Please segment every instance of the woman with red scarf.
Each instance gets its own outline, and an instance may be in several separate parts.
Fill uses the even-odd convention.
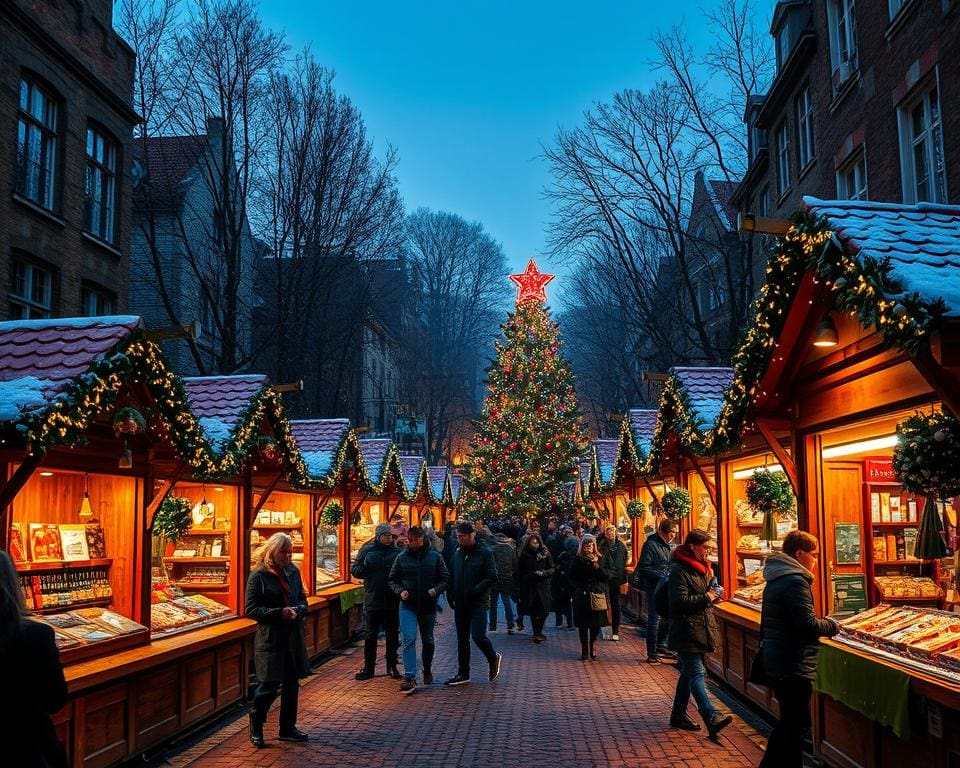
[[[733,718],[716,710],[709,699],[704,682],[705,672],[704,655],[716,649],[717,628],[712,611],[713,604],[720,599],[722,588],[713,588],[714,578],[712,566],[707,556],[712,537],[705,530],[693,529],[687,535],[682,546],[677,547],[671,557],[671,568],[668,581],[670,626],[667,646],[678,654],[680,672],[670,720],[671,727],[694,731],[700,730],[700,726],[687,715],[687,707],[691,694],[710,735],[713,739]]]
[[[246,588],[245,614],[258,622],[254,645],[254,664],[259,684],[254,693],[253,707],[249,715],[249,732],[251,743],[258,748],[264,746],[263,726],[272,703],[280,696],[279,739],[287,741],[307,741],[308,735],[296,728],[299,685],[298,680],[311,674],[306,650],[303,621],[307,613],[307,601],[299,571],[291,562],[293,549],[292,540],[287,534],[277,533],[270,537],[257,554],[255,568],[250,575]]]

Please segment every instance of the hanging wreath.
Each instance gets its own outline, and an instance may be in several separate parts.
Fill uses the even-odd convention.
[[[585,511],[585,518],[588,520],[594,520],[598,519],[598,515],[596,509],[592,507],[587,507]]]
[[[753,509],[763,514],[788,515],[795,509],[795,500],[789,480],[783,471],[771,472],[763,468],[754,471],[746,487],[747,500]]]
[[[661,502],[664,514],[668,518],[675,520],[679,520],[684,519],[689,516],[691,509],[691,498],[689,492],[681,488],[675,488],[664,493]]]
[[[342,522],[344,515],[344,510],[342,506],[339,502],[334,501],[326,504],[321,513],[320,520],[320,524],[325,527],[334,528],[338,527]]]
[[[629,502],[626,507],[626,513],[631,520],[644,519],[646,512],[646,505],[640,499],[634,499]]]
[[[897,427],[898,442],[893,454],[893,466],[897,479],[909,492],[942,499],[960,495],[960,422],[951,412],[943,411],[929,414],[917,414],[902,421]]]
[[[257,449],[262,461],[268,464],[275,464],[279,458],[279,450],[275,439],[268,435],[261,435],[257,440]]]
[[[172,496],[167,496],[161,503],[154,517],[152,530],[153,536],[175,544],[190,528],[192,524],[191,503],[187,498]]]
[[[118,435],[134,435],[143,432],[146,428],[146,421],[143,415],[136,409],[129,406],[119,408],[114,414],[112,421],[112,425],[114,432]]]

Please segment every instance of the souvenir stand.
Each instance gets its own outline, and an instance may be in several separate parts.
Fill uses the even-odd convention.
[[[400,514],[403,526],[409,527],[412,523],[410,517],[402,507],[405,489],[396,446],[391,439],[358,439],[364,472],[364,493],[362,501],[354,511],[351,523],[350,556],[351,564],[362,545],[374,539],[376,526],[380,524],[390,524],[392,519]]]
[[[429,491],[429,503],[420,510],[419,524],[424,527],[432,527],[436,529],[441,529],[447,518],[447,511],[453,507],[452,496],[452,490],[449,470],[447,466],[428,466],[426,469],[428,481],[427,487]]]
[[[960,674],[952,657],[956,618],[932,610],[944,600],[943,564],[910,559],[906,543],[909,530],[922,524],[913,520],[912,498],[897,485],[889,464],[899,423],[919,410],[928,415],[942,405],[960,413],[960,340],[955,319],[960,315],[960,283],[954,279],[960,266],[960,208],[853,202],[824,203],[807,198],[803,217],[782,241],[770,262],[753,323],[735,359],[735,378],[707,449],[718,454],[732,449],[748,427],[755,428],[789,478],[797,496],[799,526],[819,537],[821,557],[814,589],[818,611],[833,614],[846,625],[841,634],[821,647],[814,712],[816,748],[825,763],[833,766],[948,765],[960,759]],[[724,669],[745,676],[753,656],[746,648],[736,661],[726,647]],[[717,614],[740,612],[745,637],[751,635],[749,609],[730,603],[717,608]],[[723,459],[724,472],[735,472],[735,461]],[[878,599],[895,610],[869,608]],[[725,547],[735,541],[732,529],[725,534]],[[927,602],[923,593],[940,590]]]
[[[349,561],[348,536],[351,510],[360,502],[363,466],[357,439],[347,419],[291,420],[290,427],[294,442],[305,468],[306,479],[302,485],[313,489],[317,493],[311,515],[314,534],[314,593],[308,600],[309,612],[307,638],[313,637],[313,643],[308,645],[308,651],[317,653],[348,641],[359,624],[362,607],[362,590],[349,581]]]
[[[399,504],[398,511],[403,515],[405,520],[416,520],[418,525],[424,509],[430,504],[430,485],[425,457],[416,455],[403,455],[398,457],[404,490],[403,501]]]

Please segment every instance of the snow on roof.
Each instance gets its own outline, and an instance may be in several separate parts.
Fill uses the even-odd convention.
[[[318,419],[316,420],[295,420],[290,422],[290,427],[310,476],[314,479],[329,478],[336,470],[334,463],[339,448],[349,433],[350,424],[348,419]]]
[[[435,501],[439,503],[445,501],[445,490],[446,480],[448,473],[448,466],[428,466],[427,471],[430,484],[431,493]]]
[[[616,463],[620,441],[615,439],[594,439],[592,442],[596,453],[600,484],[607,485],[612,482],[614,472],[616,468]]]
[[[458,474],[451,474],[450,477],[451,482],[452,500],[453,504],[459,501],[463,486],[463,477]]]
[[[631,432],[640,460],[644,461],[650,452],[655,433],[658,413],[657,409],[630,409],[627,414]]]
[[[198,420],[211,447],[218,453],[225,449],[234,431],[241,426],[242,418],[249,408],[253,399],[269,383],[266,375],[237,375],[226,376],[187,377],[183,381],[189,407]]]
[[[408,497],[418,493],[422,475],[426,462],[424,456],[412,456],[408,455],[399,457],[402,474]]]
[[[946,303],[946,317],[960,317],[960,206],[923,203],[915,205],[853,200],[827,201],[805,195],[802,205],[813,215],[824,218],[834,234],[857,254],[881,260],[888,257],[892,268],[889,276],[902,284],[903,292],[887,297],[895,299],[902,295],[917,292],[927,301],[940,298]]]
[[[692,422],[699,420],[700,429],[707,430],[714,426],[722,409],[726,393],[733,381],[734,373],[732,368],[684,367],[675,367],[670,369],[670,373],[676,376],[685,394]]]
[[[380,486],[384,479],[387,458],[393,445],[392,440],[383,438],[358,439],[361,456],[367,473],[367,480],[374,485]]]

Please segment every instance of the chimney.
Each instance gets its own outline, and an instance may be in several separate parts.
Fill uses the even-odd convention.
[[[224,122],[222,117],[218,116],[211,116],[206,119],[206,129],[208,138],[213,139],[218,139],[222,138],[224,127]]]

